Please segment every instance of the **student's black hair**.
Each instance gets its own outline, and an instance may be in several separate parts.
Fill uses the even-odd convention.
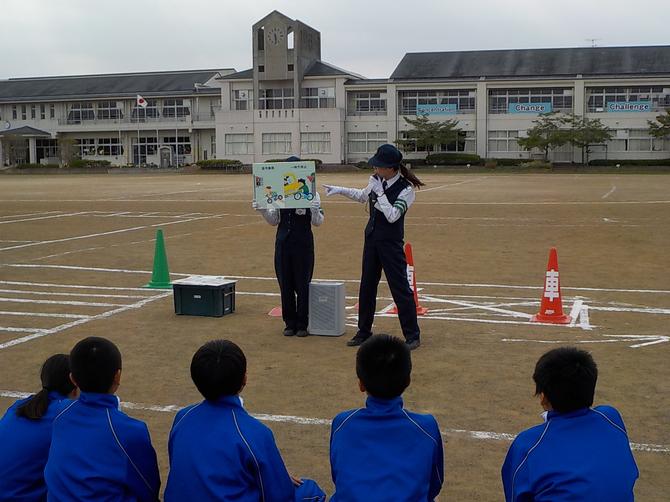
[[[242,388],[246,370],[246,357],[240,348],[233,342],[221,339],[207,342],[196,351],[192,359],[190,369],[192,381],[206,400],[215,400],[223,396],[238,394]]]
[[[425,183],[421,181],[418,177],[401,162],[398,167],[403,177],[409,181],[415,188],[419,188],[425,185]]]
[[[36,420],[44,416],[48,408],[49,402],[48,392],[56,392],[64,396],[69,395],[75,388],[69,377],[70,371],[69,356],[65,354],[56,354],[49,357],[42,365],[40,375],[42,386],[41,390],[17,407],[16,412],[18,416]]]
[[[356,374],[365,387],[367,393],[374,397],[389,399],[400,396],[409,385],[412,366],[410,351],[403,340],[388,335],[381,334],[372,336],[361,345],[357,353],[356,362]]]
[[[120,351],[114,343],[104,338],[98,337],[89,337],[80,341],[75,345],[70,354],[71,374],[82,392],[108,393],[114,382],[114,378],[118,370],[122,369],[122,359]]]
[[[588,352],[572,347],[561,347],[550,351],[541,356],[536,364],[533,377],[536,387],[536,395],[543,393],[553,409],[559,412],[570,412],[593,405],[594,396],[598,373],[597,366],[593,358]]]

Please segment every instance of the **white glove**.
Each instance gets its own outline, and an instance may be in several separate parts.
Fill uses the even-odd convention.
[[[261,209],[256,201],[252,201],[252,209],[257,210],[255,211],[262,210],[262,207]]]
[[[311,209],[318,211],[320,208],[320,201],[316,198],[311,201]]]
[[[328,196],[330,196],[343,193],[342,192],[342,188],[337,186],[327,185],[324,184],[323,187],[325,188],[327,197]]]
[[[379,196],[382,196],[384,193],[383,185],[381,180],[375,176],[370,176],[368,185],[371,189],[373,191]]]

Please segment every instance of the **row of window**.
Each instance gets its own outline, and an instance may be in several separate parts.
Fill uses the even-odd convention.
[[[295,108],[294,91],[293,87],[280,88],[259,89],[259,109],[264,110],[291,109]],[[300,108],[335,108],[335,87],[327,87],[325,88],[301,88]],[[245,90],[234,90],[232,94],[232,110],[251,110],[253,106],[253,92],[250,88]]]
[[[665,145],[664,140],[652,137],[647,129],[633,129],[629,130],[619,130],[614,138],[605,144],[607,151],[612,152],[651,152],[662,151]],[[488,131],[488,152],[520,152],[525,151],[518,145],[519,131],[515,130]]]
[[[331,153],[331,139],[330,132],[310,132],[308,133],[301,133],[300,137],[301,145],[301,154],[326,154]],[[289,154],[293,153],[291,133],[264,133],[262,136],[262,154]],[[225,153],[229,155],[245,155],[254,153],[254,141],[253,134],[225,134]]]
[[[75,124],[95,119],[102,120],[115,120],[123,118],[122,102],[110,101],[100,101],[94,109],[94,103],[90,102],[77,102],[70,105],[67,117],[67,124]],[[184,117],[190,115],[190,104],[188,100],[180,99],[162,99],[162,116],[167,118]],[[140,120],[151,118],[157,118],[161,115],[157,99],[146,99],[147,105],[145,108],[135,105],[131,112],[131,118]]]
[[[55,119],[55,104],[51,103],[49,104],[43,103],[41,104],[34,104],[12,105],[12,119],[18,120],[20,115],[20,120],[28,120],[28,116],[32,120],[37,119],[44,120],[48,119]]]

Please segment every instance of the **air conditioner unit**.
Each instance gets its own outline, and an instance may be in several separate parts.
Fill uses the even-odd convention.
[[[309,324],[308,331],[313,335],[336,336],[341,336],[346,331],[345,322],[345,284],[340,282],[311,282],[309,288]]]

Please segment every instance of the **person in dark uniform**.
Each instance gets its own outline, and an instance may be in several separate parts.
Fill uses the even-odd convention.
[[[377,290],[383,269],[397,309],[402,331],[408,347],[412,350],[420,346],[420,332],[417,320],[416,304],[407,276],[407,266],[404,250],[404,216],[416,197],[413,189],[425,185],[402,164],[402,153],[390,143],[379,147],[376,153],[368,162],[375,170],[375,174],[369,178],[369,185],[363,189],[356,189],[337,186],[324,185],[327,196],[339,194],[362,203],[369,202],[369,218],[365,231],[361,282],[359,293],[359,309],[358,332],[347,344],[351,346],[358,346],[371,336],[376,304]]]
[[[285,324],[284,336],[308,337],[309,293],[309,284],[312,278],[314,263],[314,241],[311,225],[319,226],[323,223],[324,215],[320,205],[320,195],[315,192],[310,209],[259,209],[255,201],[251,206],[261,213],[265,220],[270,224],[277,227],[274,258],[275,270],[281,293],[282,316]],[[297,162],[301,160],[294,156],[287,159],[287,162]]]

